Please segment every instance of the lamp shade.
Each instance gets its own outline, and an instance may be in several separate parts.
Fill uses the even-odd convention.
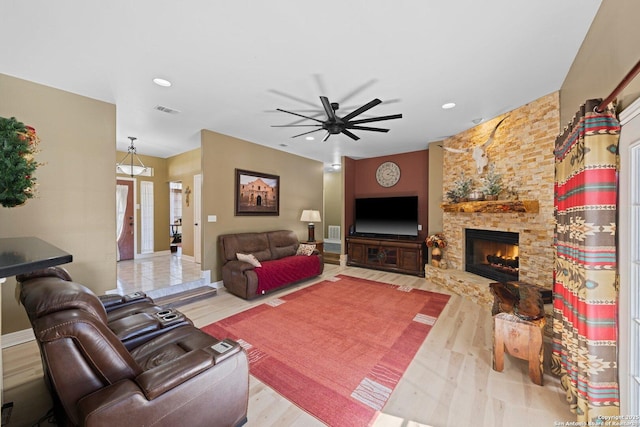
[[[147,169],[146,167],[134,165],[132,166],[128,164],[117,164],[117,168],[121,173],[133,176],[135,175],[139,175],[143,174],[146,170]]]
[[[320,212],[317,210],[303,210],[301,216],[300,221],[312,223],[315,222],[321,222]]]

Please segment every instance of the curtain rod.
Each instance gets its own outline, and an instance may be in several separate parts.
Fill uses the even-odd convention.
[[[639,61],[611,93],[608,97],[603,100],[595,109],[596,113],[601,113],[605,110],[606,106],[614,100],[618,95],[636,76],[640,71],[640,61]]]

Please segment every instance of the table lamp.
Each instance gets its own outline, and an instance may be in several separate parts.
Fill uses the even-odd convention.
[[[308,242],[315,242],[314,229],[315,229],[314,222],[321,222],[320,212],[317,210],[303,210],[300,220],[304,222],[308,222]]]

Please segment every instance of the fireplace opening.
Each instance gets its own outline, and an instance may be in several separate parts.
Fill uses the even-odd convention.
[[[478,275],[501,282],[514,281],[518,281],[519,273],[519,237],[518,233],[487,230],[465,229],[465,270]]]

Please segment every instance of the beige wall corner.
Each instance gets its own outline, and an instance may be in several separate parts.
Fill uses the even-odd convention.
[[[429,212],[428,235],[443,231],[443,212],[439,205],[443,200],[443,154],[442,141],[429,143]]]
[[[571,120],[578,109],[587,99],[598,98],[606,98],[640,59],[640,27],[637,22],[640,15],[640,3],[636,0],[618,0],[614,1],[603,1],[560,90],[560,123],[562,128]],[[640,77],[636,77],[618,97],[620,110],[624,109],[640,96]]]
[[[41,140],[39,153],[36,158],[45,164],[37,169],[38,195],[21,207],[0,209],[0,237],[36,236],[72,254],[74,258],[72,263],[65,265],[75,280],[86,285],[99,295],[116,286],[115,208],[115,165],[116,161],[115,140],[116,109],[114,105],[23,80],[0,74],[0,117],[15,116],[18,120],[35,128]],[[2,287],[2,334],[30,328],[24,309],[18,305],[14,296],[15,278],[10,278]]]
[[[194,206],[191,200],[187,206],[187,198],[183,196],[188,187],[191,192],[194,187],[194,176],[201,173],[201,149],[200,148],[167,158],[168,181],[180,181],[183,187],[182,208],[183,219],[181,231],[182,233],[182,254],[190,257],[194,257],[194,220],[193,222],[194,214],[193,210]]]

